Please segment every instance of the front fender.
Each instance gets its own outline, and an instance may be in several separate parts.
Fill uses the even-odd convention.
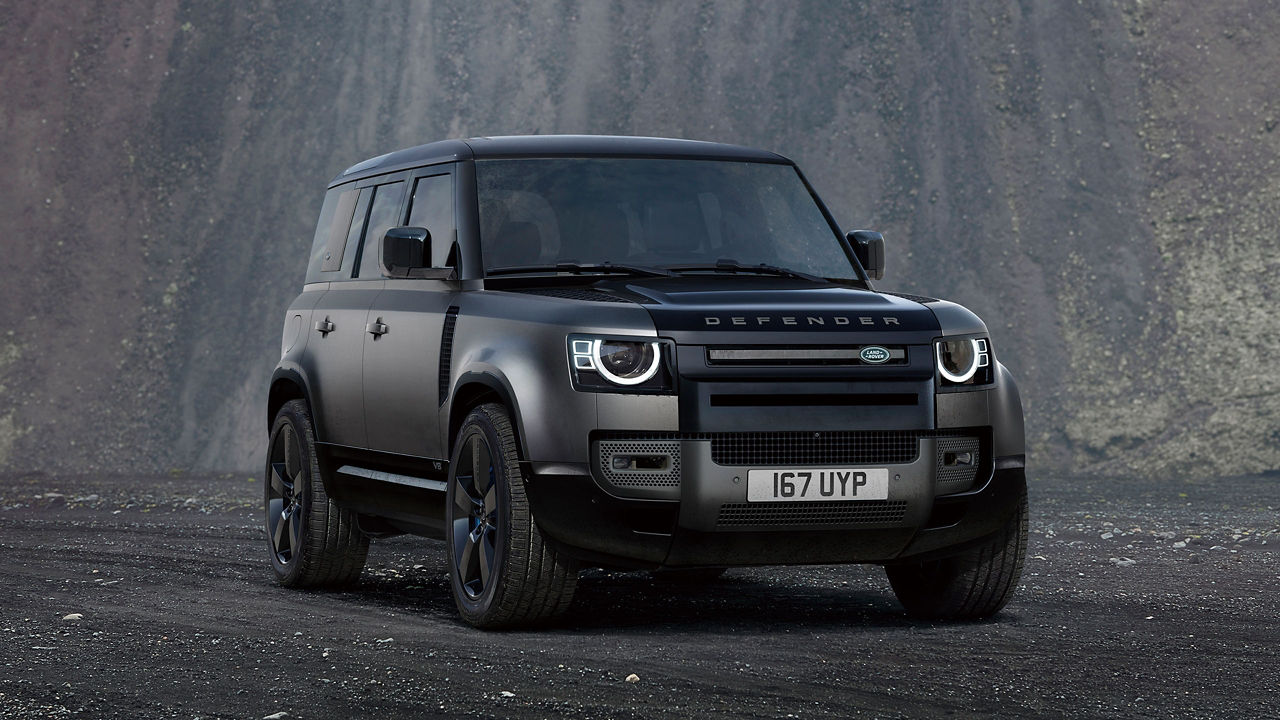
[[[449,434],[449,421],[466,408],[453,405],[474,396],[462,391],[478,382],[502,398],[512,413],[524,460],[532,462],[585,462],[589,456],[589,433],[598,426],[597,395],[573,390],[566,339],[570,333],[591,333],[636,336],[657,336],[650,317],[643,308],[635,304],[586,302],[503,291],[485,290],[461,295],[451,357],[449,386],[452,390],[442,414],[442,432]],[[453,437],[444,437],[442,447],[450,447]]]
[[[990,417],[993,430],[993,453],[996,458],[1010,458],[1016,456],[1025,456],[1025,435],[1023,410],[1017,385],[1012,375],[1003,364],[997,363],[996,383],[988,398]]]
[[[574,392],[568,374],[564,329],[548,333],[508,334],[480,349],[464,354],[454,380],[443,425],[449,435],[456,431],[454,419],[460,419],[470,407],[454,407],[461,400],[465,406],[477,394],[466,390],[479,386],[491,391],[507,406],[515,427],[523,459],[534,461],[562,461],[568,458],[587,458],[587,437],[595,425],[597,416],[595,394]],[[453,437],[445,437],[442,444],[452,452]]]

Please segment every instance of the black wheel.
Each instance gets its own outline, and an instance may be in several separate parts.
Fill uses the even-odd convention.
[[[277,414],[271,431],[265,477],[265,495],[267,542],[273,569],[278,582],[286,587],[334,587],[352,583],[358,578],[366,560],[369,538],[358,529],[355,514],[342,509],[330,501],[324,489],[316,456],[313,427],[307,404],[301,400],[293,400],[284,404]]]
[[[712,583],[721,578],[728,568],[678,568],[676,569],[664,569],[651,571],[650,574],[654,581],[667,583],[695,585]]]
[[[471,410],[458,433],[450,468],[447,496],[447,548],[454,599],[462,618],[476,627],[489,629],[541,623],[562,614],[571,602],[578,575],[577,563],[558,555],[545,544],[533,518],[524,491],[516,441],[507,411],[499,404],[486,404]]]
[[[1024,485],[1018,508],[1002,529],[980,544],[954,556],[929,561],[886,566],[887,575],[895,594],[911,616],[923,619],[952,620],[969,620],[989,617],[1003,608],[1011,597],[1020,577],[1026,550],[1028,527],[1027,497]]]

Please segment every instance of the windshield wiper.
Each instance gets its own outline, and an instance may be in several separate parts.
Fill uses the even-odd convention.
[[[574,274],[590,274],[595,273],[637,275],[657,277],[666,277],[674,275],[672,271],[648,266],[609,262],[594,264],[564,262],[555,264],[509,266],[486,269],[486,276],[552,272]]]
[[[727,258],[720,258],[713,264],[696,264],[672,266],[666,266],[666,269],[676,272],[703,271],[764,274],[801,279],[821,283],[827,282],[822,278],[798,271],[766,264],[749,265]]]

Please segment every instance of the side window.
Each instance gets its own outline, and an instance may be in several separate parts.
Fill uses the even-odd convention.
[[[424,227],[429,231],[431,239],[432,267],[443,267],[454,238],[455,231],[453,185],[450,173],[418,178],[415,182],[407,226]]]
[[[360,242],[364,232],[368,218],[371,199],[375,190],[371,186],[358,190],[358,198],[354,207],[353,219],[345,236],[345,243],[344,260],[340,279],[348,279],[352,277],[352,269],[359,253]]]
[[[378,255],[381,251],[381,241],[387,230],[397,226],[405,182],[400,181],[368,188],[374,192],[369,208],[368,218],[362,244],[363,248],[356,276],[361,279],[374,279],[382,277],[380,268]]]
[[[339,197],[330,230],[328,240],[321,261],[321,272],[332,272],[339,271],[342,267],[347,238],[357,200],[358,191],[353,188],[342,193]]]
[[[353,189],[342,190],[334,189],[327,192],[316,228],[307,269],[306,282],[311,283],[340,279],[334,273],[342,269],[345,245],[357,198],[357,191]]]

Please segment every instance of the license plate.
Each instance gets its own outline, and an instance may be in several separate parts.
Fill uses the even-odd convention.
[[[832,468],[774,468],[748,471],[747,498],[750,502],[867,500],[883,500],[888,498],[888,470],[884,468],[872,469]]]

